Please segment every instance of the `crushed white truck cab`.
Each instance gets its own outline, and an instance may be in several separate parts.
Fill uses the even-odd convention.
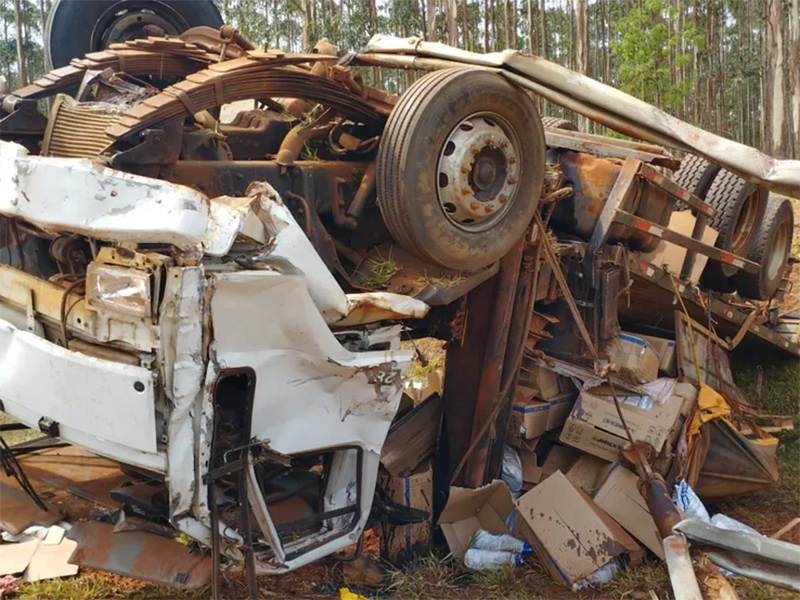
[[[237,559],[243,539],[235,513],[245,493],[256,519],[255,556],[260,571],[284,572],[356,542],[370,514],[382,445],[399,402],[412,354],[399,348],[401,325],[382,326],[380,321],[423,318],[429,308],[419,300],[391,293],[345,294],[274,189],[264,181],[251,184],[245,196],[208,198],[192,188],[106,168],[89,160],[32,156],[20,145],[0,141],[0,213],[12,228],[34,228],[38,236],[65,237],[90,248],[92,258],[84,274],[57,273],[47,277],[33,275],[37,253],[14,236],[7,249],[10,264],[0,264],[0,398],[4,414],[166,482],[169,495],[169,517],[174,526],[194,539],[212,546],[212,512],[219,512],[220,551]],[[282,520],[281,505],[288,500],[301,503],[290,523]]]

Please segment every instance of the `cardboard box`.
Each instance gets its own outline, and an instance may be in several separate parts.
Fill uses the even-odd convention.
[[[590,454],[583,453],[573,465],[569,467],[565,473],[566,477],[575,485],[592,498],[608,475],[615,467],[619,463],[612,463]]]
[[[434,395],[443,396],[443,385],[444,375],[442,369],[436,369],[428,373],[426,382],[410,380],[405,389],[405,393],[409,395],[414,401],[415,405],[424,401]]]
[[[637,476],[632,472],[619,465],[615,465],[597,492],[594,498],[595,503],[604,510],[627,531],[660,558],[665,560],[662,543],[655,521],[648,509],[644,498],[639,491],[637,485]]]
[[[629,554],[632,564],[640,561],[643,554],[641,547],[611,518],[588,497],[571,483],[563,473],[556,472],[517,500],[519,526],[515,521],[515,531],[533,546],[548,569],[554,580],[569,587],[592,574],[613,558],[625,553]]]
[[[507,484],[499,479],[487,485],[476,489],[451,487],[449,499],[439,518],[439,524],[451,552],[456,558],[461,559],[466,551],[471,538],[480,528],[495,534],[511,533],[504,522],[515,506]]]
[[[685,248],[665,241],[661,241],[655,251],[641,255],[643,260],[658,267],[662,267],[676,275],[680,274],[687,252]],[[691,237],[697,219],[689,210],[672,212],[668,228],[684,235]],[[709,258],[697,253],[693,267],[688,279],[694,283],[698,282]],[[702,242],[713,246],[720,234],[710,226],[706,226],[702,236]]]
[[[549,478],[552,474],[558,471],[565,473],[578,459],[581,454],[574,449],[568,446],[554,445],[548,453],[543,464],[542,480]]]
[[[382,546],[382,551],[386,553],[385,559],[394,564],[405,564],[417,556],[426,552],[430,549],[432,529],[432,513],[433,481],[432,470],[429,464],[423,466],[422,470],[407,477],[395,477],[384,474],[383,485],[392,501],[405,507],[427,511],[430,515],[428,521],[398,526],[387,526],[382,531],[387,538]]]
[[[512,408],[510,427],[514,435],[522,439],[534,439],[542,435],[546,432],[561,427],[567,418],[577,397],[577,392],[565,392],[549,400],[542,400],[535,396],[536,391],[524,386],[517,386],[517,398]]]
[[[627,332],[622,332],[619,337],[608,343],[605,349],[610,361],[618,366],[621,372],[629,375],[638,383],[647,383],[657,380],[660,360],[653,346],[641,337]]]
[[[614,403],[613,398],[594,396],[585,392],[580,395],[561,433],[560,441],[612,462],[616,461],[619,450],[626,448],[628,443]],[[654,404],[648,411],[623,403],[621,409],[634,440],[647,441],[653,448],[656,453],[660,452],[671,432],[678,418],[684,399],[678,396],[673,396],[662,405]]]
[[[519,379],[520,385],[537,390],[536,396],[541,400],[549,400],[555,398],[565,392],[570,392],[575,390],[575,386],[570,379],[562,376],[549,369],[539,366],[533,363],[528,359],[524,359],[520,371]]]
[[[390,427],[388,434],[381,453],[381,462],[390,474],[396,477],[403,477],[414,473],[423,462],[429,458],[435,447],[439,431],[442,401],[440,395],[433,395],[417,406]]]
[[[523,481],[522,490],[527,491],[540,482],[542,478],[543,468],[538,465],[538,461],[535,453],[522,444],[517,450],[521,461],[522,469],[522,477]]]
[[[653,336],[641,335],[640,337],[649,343],[654,348],[659,359],[659,370],[668,375],[673,377],[677,375],[677,370],[675,348],[675,341],[668,339]]]

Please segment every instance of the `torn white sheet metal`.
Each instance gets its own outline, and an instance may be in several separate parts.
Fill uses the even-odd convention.
[[[201,242],[208,226],[208,200],[204,195],[188,187],[156,179],[131,174],[105,167],[89,160],[30,156],[25,148],[15,143],[1,141],[0,146],[0,214],[24,219],[48,231],[77,233],[98,239],[116,242],[166,243],[187,249]]]
[[[539,57],[511,50],[483,55],[462,50],[439,43],[422,41],[418,38],[399,38],[377,34],[367,45],[368,53],[410,54],[435,59],[428,66],[424,62],[414,63],[413,67],[437,69],[443,66],[439,61],[452,61],[452,67],[470,65],[501,70],[513,82],[540,94],[550,100],[620,132],[650,142],[697,154],[757,184],[766,186],[774,191],[800,198],[800,161],[775,159],[751,147],[729,140],[686,123],[649,104],[607,85]]]
[[[156,383],[152,373],[147,369],[96,358],[68,350],[15,327],[0,319],[0,397],[6,414],[37,430],[40,418],[45,417],[59,423],[60,438],[110,458],[156,471],[164,471],[164,458],[157,453],[155,414]]]
[[[200,409],[205,369],[203,357],[203,315],[205,280],[202,266],[201,267],[171,268],[167,270],[166,283],[160,314],[161,342],[165,393],[171,405],[168,424],[167,458],[170,501],[170,516],[174,518],[190,511],[193,504],[196,482],[195,457],[196,438],[193,414]]]
[[[683,535],[675,534],[663,539],[663,547],[671,584],[676,600],[704,600],[694,571],[687,541]]]
[[[221,368],[251,367],[256,374],[253,418],[253,436],[260,440],[269,440],[273,451],[286,454],[356,443],[379,454],[402,391],[402,375],[408,368],[413,355],[411,351],[350,352],[340,345],[321,317],[306,288],[304,278],[263,271],[242,271],[212,275],[210,279],[212,288],[211,313],[215,336],[216,356]]]
[[[244,235],[257,243],[265,243],[268,239],[265,227],[251,208],[255,200],[253,196],[239,197],[222,196],[209,199],[209,224],[203,239],[203,248],[205,253],[211,256],[220,257],[227,255],[240,234]]]
[[[255,371],[255,378],[251,438],[268,443],[275,452],[288,455],[346,446],[362,447],[364,454],[361,478],[362,509],[357,526],[349,535],[337,537],[282,565],[259,564],[262,572],[279,572],[304,565],[355,542],[366,524],[375,488],[381,449],[402,393],[402,376],[409,368],[413,353],[409,351],[349,352],[336,340],[312,300],[304,278],[270,271],[241,271],[214,275],[209,279],[213,295],[210,301],[212,321],[215,333],[214,354],[222,370],[247,366]],[[319,541],[317,535],[286,545],[286,552],[296,552]],[[350,480],[331,483],[328,489],[340,491],[356,481],[356,473],[350,473]],[[334,506],[348,500],[339,497],[327,499],[327,505]]]
[[[351,326],[375,323],[383,320],[414,319],[424,318],[429,309],[428,305],[421,301],[404,295],[386,292],[366,292],[368,293],[347,294],[348,308],[348,314],[342,319],[331,324],[338,327],[343,326]]]

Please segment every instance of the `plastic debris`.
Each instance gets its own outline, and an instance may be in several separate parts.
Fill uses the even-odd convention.
[[[339,589],[339,594],[340,600],[369,600],[363,596],[359,594],[354,593],[349,590],[350,589],[345,587]]]
[[[519,497],[522,493],[523,477],[522,463],[519,455],[515,448],[509,445],[504,445],[501,478],[505,481],[515,498]]]
[[[707,523],[711,522],[710,516],[703,503],[691,487],[685,480],[682,480],[675,485],[673,491],[672,500],[676,506],[688,516],[692,517]]]
[[[492,534],[485,530],[481,529],[476,532],[471,541],[470,548],[482,550],[503,551],[522,555],[530,553],[533,549],[527,543],[511,535],[505,534]]]
[[[464,558],[465,566],[469,569],[477,571],[486,570],[501,570],[507,565],[514,566],[518,566],[522,564],[523,557],[522,554],[497,550],[484,550],[476,548],[471,548],[466,551]]]
[[[607,583],[611,581],[621,568],[618,559],[614,558],[592,574],[592,575],[573,585],[573,590],[579,590],[589,586],[592,584]]]

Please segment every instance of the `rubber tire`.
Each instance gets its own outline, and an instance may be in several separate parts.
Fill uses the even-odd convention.
[[[687,155],[681,162],[680,167],[672,177],[675,182],[688,191],[704,200],[710,186],[720,170],[720,166],[711,163],[703,158],[695,155]]]
[[[542,123],[544,127],[572,131],[579,131],[578,127],[572,122],[566,119],[562,119],[557,117],[546,116],[541,118]]]
[[[64,67],[74,58],[82,58],[88,53],[103,50],[91,47],[91,35],[95,25],[105,12],[116,4],[120,4],[120,9],[124,8],[124,0],[56,0],[47,19],[45,38],[45,59],[49,69]],[[150,0],[154,7],[153,12],[158,13],[157,5],[164,5],[172,9],[187,25],[183,30],[193,27],[203,25],[218,29],[223,25],[223,20],[213,0]]]
[[[706,194],[705,200],[714,210],[714,215],[708,220],[708,225],[717,230],[719,235],[715,246],[731,253],[735,227],[746,199],[757,190],[758,211],[755,218],[755,223],[761,223],[766,207],[767,193],[753,184],[726,170],[721,170],[714,179]],[[732,265],[726,264],[710,259],[703,273],[703,283],[711,289],[722,292],[732,292],[735,288],[735,282],[729,279],[739,270]],[[738,250],[737,255],[746,257],[754,245],[758,227],[754,227],[749,236]]]
[[[461,270],[478,269],[493,263],[505,255],[526,231],[537,207],[543,184],[545,163],[544,132],[538,112],[528,95],[496,74],[476,69],[460,68],[432,72],[415,82],[401,97],[389,118],[379,147],[377,177],[378,203],[385,222],[394,239],[407,250],[424,260],[444,267]],[[509,210],[495,225],[484,231],[472,232],[459,228],[446,217],[437,197],[438,177],[437,168],[439,156],[452,129],[468,116],[481,111],[493,112],[503,117],[519,138],[520,186]]]
[[[757,274],[740,271],[736,276],[736,288],[743,297],[758,300],[769,300],[778,289],[788,266],[788,259],[791,253],[792,235],[794,228],[794,217],[791,200],[770,195],[767,205],[765,215],[757,234],[754,246],[747,258],[762,266]],[[775,252],[786,251],[786,260],[775,277],[770,278],[764,266],[772,258]],[[776,236],[780,225],[788,225],[789,233],[786,242],[786,248],[782,249],[776,246]]]

